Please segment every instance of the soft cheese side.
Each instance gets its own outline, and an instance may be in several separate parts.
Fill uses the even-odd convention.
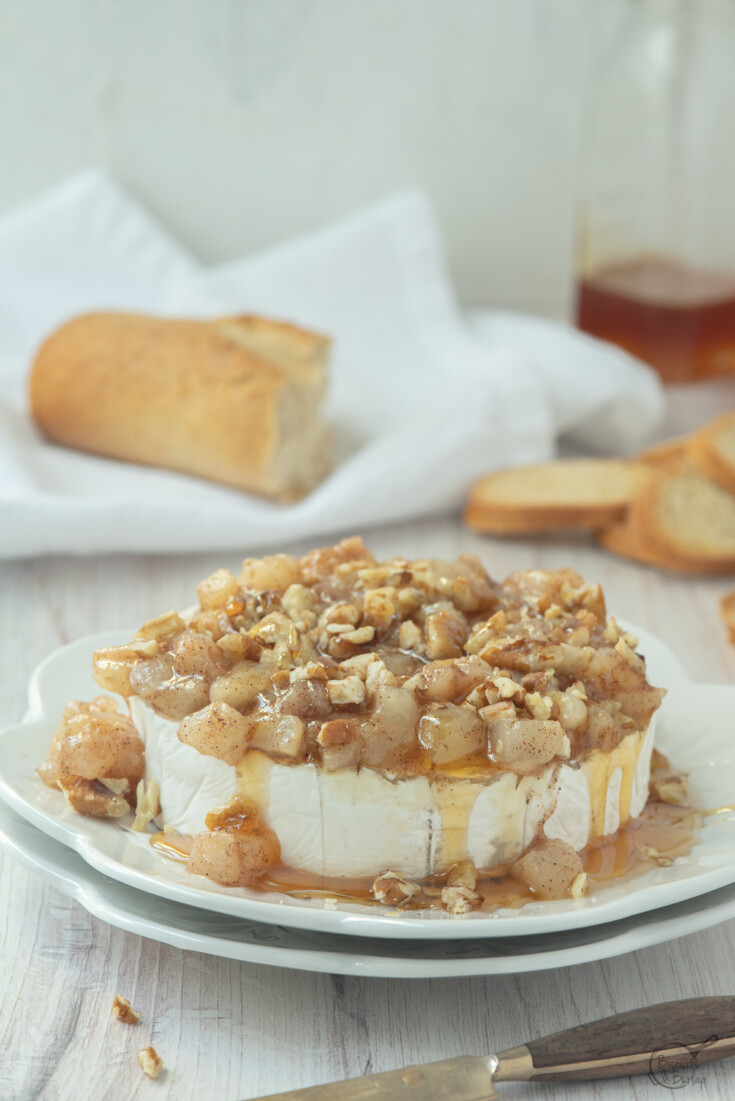
[[[327,876],[375,876],[388,869],[416,878],[439,873],[466,859],[482,870],[514,861],[541,831],[580,850],[593,838],[613,834],[625,821],[640,814],[647,800],[655,717],[645,732],[635,731],[625,736],[611,753],[594,750],[577,765],[555,764],[527,777],[504,772],[476,778],[452,777],[450,773],[398,779],[365,767],[328,773],[309,763],[285,764],[252,749],[238,766],[231,766],[178,741],[178,724],[157,714],[142,699],[130,698],[131,714],[146,745],[146,779],[159,782],[162,828],[190,835],[204,830],[206,814],[238,795],[255,801],[266,824],[278,835],[284,865]]]

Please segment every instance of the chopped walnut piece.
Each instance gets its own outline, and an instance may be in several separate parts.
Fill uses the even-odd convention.
[[[325,630],[328,635],[341,635],[354,631],[354,625],[350,623],[338,621],[339,622],[328,622],[325,626]]]
[[[380,686],[382,685],[397,686],[397,679],[380,659],[376,659],[374,655],[370,655],[373,659],[367,666],[365,681],[368,698],[372,699]]]
[[[113,1013],[116,1018],[124,1023],[134,1025],[139,1021],[141,1014],[134,1009],[126,998],[116,994],[113,1000]]]
[[[678,779],[654,785],[654,789],[658,797],[662,802],[674,805],[686,806],[689,805],[689,793],[687,780],[683,777]]]
[[[304,617],[304,613],[312,611],[316,603],[316,597],[310,588],[300,583],[290,584],[280,599],[282,606],[289,616],[296,620]]]
[[[366,680],[368,668],[378,660],[375,654],[369,652],[352,656],[340,662],[340,669],[350,674],[354,674],[360,677],[364,681]]]
[[[687,776],[673,768],[667,758],[659,751],[654,749],[651,762],[650,789],[651,793],[662,802],[673,805],[688,806],[690,802],[690,796]]]
[[[163,1067],[163,1061],[153,1047],[148,1046],[137,1053],[137,1061],[142,1070],[148,1077],[153,1079],[158,1077]]]
[[[590,640],[590,633],[587,627],[583,626],[579,626],[566,635],[566,643],[578,647],[588,646]]]
[[[464,617],[447,608],[441,608],[435,612],[427,616],[424,628],[424,633],[427,655],[432,660],[460,657],[469,632]]]
[[[491,682],[497,690],[498,694],[501,699],[513,699],[520,702],[524,697],[526,693],[523,687],[511,678],[506,676],[499,676],[492,678]]]
[[[317,736],[317,742],[324,747],[342,746],[353,740],[356,735],[356,729],[355,720],[350,718],[339,718],[323,723]]]
[[[487,637],[489,638],[493,632],[499,633],[505,630],[508,622],[508,614],[502,609],[498,609],[487,621]]]
[[[638,849],[641,855],[659,865],[664,867],[673,865],[673,860],[666,856],[653,846],[641,845]]]
[[[407,619],[400,624],[398,639],[398,644],[401,649],[417,651],[421,649],[423,644],[423,635],[421,629],[413,620]]]
[[[152,778],[147,786],[142,778],[138,785],[136,795],[136,812],[132,827],[134,831],[140,832],[144,831],[146,827],[160,812],[160,789],[156,780]]]
[[[514,719],[516,714],[512,701],[499,701],[480,708],[479,713],[485,723],[492,724],[503,720]]]
[[[99,782],[111,792],[116,795],[122,795],[127,794],[130,790],[130,781],[126,778],[100,777]]]
[[[370,625],[366,625],[343,634],[342,638],[356,646],[365,644],[372,641],[375,635],[375,628]]]
[[[464,861],[455,865],[449,872],[447,878],[447,886],[452,887],[467,887],[474,891],[477,885],[478,875],[477,871],[473,864],[468,861]]]
[[[622,636],[616,643],[614,649],[631,667],[637,671],[642,671],[645,667],[643,660],[634,650],[629,643],[630,636]]]
[[[386,904],[400,906],[406,904],[414,897],[419,894],[421,889],[419,885],[392,871],[386,871],[373,882],[372,893],[376,901]]]
[[[324,612],[320,620],[322,624],[342,625],[344,627],[356,627],[361,618],[361,613],[358,607],[352,603],[339,603],[329,606]]]
[[[585,895],[587,888],[587,872],[581,872],[573,879],[570,889],[570,894],[573,899],[579,899]]]
[[[316,680],[327,681],[327,672],[324,666],[316,662],[307,662],[305,665],[296,667],[290,671],[289,678],[291,683],[306,680]]]
[[[398,589],[396,599],[399,616],[404,619],[416,613],[423,603],[425,598],[425,594],[420,588],[409,586]]]
[[[465,702],[467,703],[479,711],[479,710],[485,706],[486,700],[486,696],[480,687],[472,690],[468,695]]]
[[[460,916],[468,913],[482,904],[482,896],[468,886],[447,886],[442,889],[441,896],[442,904],[449,914]]]
[[[336,706],[361,704],[365,699],[365,684],[356,674],[340,680],[329,680],[326,684],[326,689],[331,703]]]
[[[58,785],[72,809],[81,814],[93,817],[112,819],[121,818],[130,812],[130,806],[124,795],[114,793],[97,780],[88,780],[81,777],[67,776],[58,780]]]
[[[542,696],[539,692],[525,694],[524,705],[534,718],[538,720],[547,720],[551,717],[552,711],[552,701],[549,696]]]
[[[346,566],[346,572],[356,571],[360,573],[362,569],[377,565],[375,558],[365,546],[360,536],[352,536],[335,545],[318,548],[301,557],[301,565],[304,575],[303,579],[306,584],[320,581],[339,570],[340,566]]]
[[[521,679],[521,685],[528,693],[540,692],[547,687],[550,679],[550,673],[545,670],[541,670],[526,674]]]
[[[377,630],[388,631],[396,614],[396,589],[391,585],[370,590],[365,594],[364,605],[364,612],[366,621],[374,625]]]

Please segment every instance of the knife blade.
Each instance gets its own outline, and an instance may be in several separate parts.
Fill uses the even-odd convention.
[[[646,1073],[665,1086],[667,1076],[691,1074],[704,1063],[735,1055],[735,996],[718,996],[675,1001],[629,1011],[547,1036],[493,1055],[458,1057],[347,1080],[267,1095],[253,1101],[423,1101],[496,1101],[500,1096],[493,1083],[505,1081],[543,1081],[603,1078]]]

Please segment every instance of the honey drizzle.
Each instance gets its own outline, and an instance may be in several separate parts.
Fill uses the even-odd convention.
[[[172,832],[157,832],[150,837],[150,845],[163,856],[176,862],[185,864],[190,854],[193,842],[193,838],[189,835]]]
[[[704,816],[735,809],[735,805],[706,811],[664,803],[651,798],[638,819],[630,819],[614,836],[593,841],[579,854],[588,877],[588,894],[609,885],[626,881],[656,867],[689,853],[694,845]],[[276,891],[298,899],[332,899],[345,902],[379,905],[372,896],[373,878],[326,877],[279,864],[251,887],[263,892]],[[483,896],[482,912],[490,912],[499,908],[517,908],[535,899],[533,893],[510,875],[509,866],[501,866],[481,875],[476,890]],[[185,864],[191,849],[193,838],[175,833],[156,833],[150,839],[151,846],[166,858]],[[422,880],[422,891],[405,909],[442,909],[441,890],[448,877],[444,874]]]

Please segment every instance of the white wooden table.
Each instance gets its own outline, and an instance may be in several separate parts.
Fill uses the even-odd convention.
[[[535,974],[489,978],[419,981],[343,978],[232,962],[165,946],[110,928],[4,856],[0,856],[0,1100],[153,1099],[238,1101],[273,1091],[459,1054],[497,1051],[541,1034],[629,1008],[682,997],[735,993],[735,922],[618,959]],[[0,565],[1,715],[8,724],[23,715],[27,681],[34,666],[55,647],[95,630],[136,625],[157,609],[184,605],[198,580],[217,565],[237,566],[235,558],[200,555],[166,559],[161,557],[55,558]],[[735,676],[735,649],[728,645],[717,615],[717,599],[733,581],[681,579],[623,563],[583,541],[501,542],[474,537],[453,519],[371,531],[366,540],[377,554],[452,556],[465,550],[480,554],[495,576],[523,566],[573,566],[604,585],[610,609],[662,635],[699,682],[730,682]],[[664,1089],[643,1078],[588,1084],[545,1086],[505,1085],[503,1097],[618,1101],[637,1098],[664,1100]],[[709,1064],[678,1096],[703,1099],[735,1097],[735,1063]],[[134,1058],[137,1049],[151,1042],[165,1060],[166,1073],[153,1083],[143,1076]],[[113,994],[125,994],[145,1017],[134,1030],[111,1019]]]

